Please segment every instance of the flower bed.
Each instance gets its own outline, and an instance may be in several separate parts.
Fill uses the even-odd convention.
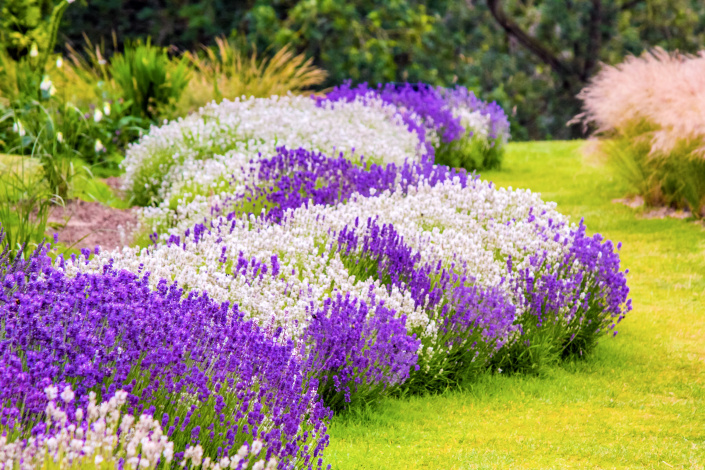
[[[189,447],[198,448],[213,460],[232,455],[231,451],[260,439],[267,460],[274,458],[283,465],[311,461],[326,444],[325,421],[330,415],[318,398],[316,384],[311,382],[310,361],[294,343],[241,318],[239,310],[195,292],[186,295],[175,285],[162,280],[151,290],[149,277],[105,266],[100,273],[70,276],[52,267],[46,249],[26,263],[5,264],[1,318],[4,339],[0,355],[0,398],[6,404],[2,413],[19,418],[17,425],[32,429],[32,434],[43,436],[60,431],[69,421],[80,427],[82,413],[91,413],[90,399],[97,391],[106,403],[121,389],[127,393],[125,406],[130,415],[146,414],[155,418],[172,441],[176,458],[180,460]],[[42,421],[53,405],[45,389],[55,385],[72,388],[76,400],[64,400],[66,417],[57,427]]]
[[[230,178],[238,178],[241,167],[249,162],[274,155],[278,146],[319,151],[330,156],[344,155],[354,161],[364,158],[367,162],[400,164],[407,160],[418,161],[435,157],[437,163],[473,170],[500,166],[502,146],[509,139],[509,123],[501,108],[494,103],[484,103],[465,88],[448,89],[432,88],[421,84],[413,88],[387,86],[376,91],[363,86],[355,88],[339,87],[322,99],[292,96],[242,99],[206,106],[197,113],[151,130],[149,134],[129,148],[123,165],[126,171],[125,186],[135,202],[141,205],[155,204],[164,210],[172,211],[195,196],[224,190],[231,191]]]
[[[429,157],[429,135],[441,135],[428,114],[399,112],[399,103],[369,93],[350,100],[316,101],[289,97],[231,102],[155,130],[132,148],[126,160],[128,187],[145,189],[162,204],[143,213],[155,229],[150,246],[111,251],[84,250],[80,256],[50,258],[44,247],[27,262],[3,260],[0,360],[6,373],[0,379],[10,445],[41,454],[56,433],[85,436],[93,428],[75,416],[81,408],[127,394],[110,419],[115,427],[120,413],[145,415],[146,436],[160,443],[161,459],[222,468],[319,468],[331,412],[390,393],[441,390],[487,370],[528,370],[546,358],[588,354],[600,336],[612,331],[631,308],[626,280],[614,245],[598,235],[588,236],[582,223],[575,225],[532,191],[499,188],[467,172],[434,164]],[[51,386],[75,395],[61,405],[68,418],[58,426],[43,422],[46,411],[58,407]],[[110,448],[133,468],[148,444],[132,450],[113,440]],[[148,168],[165,178],[145,181]],[[318,128],[304,118],[330,119]],[[75,459],[85,458],[86,451],[77,448]],[[16,441],[30,435],[39,436],[37,441]],[[425,133],[410,132],[410,121]]]

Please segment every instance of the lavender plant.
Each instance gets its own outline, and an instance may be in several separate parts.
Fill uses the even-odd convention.
[[[359,236],[357,227],[350,229],[346,227],[340,232],[338,238],[339,250],[344,251],[349,270],[355,276],[362,279],[373,278],[379,281],[389,290],[396,289],[409,293],[414,302],[414,306],[427,312],[429,320],[426,325],[413,327],[409,333],[416,338],[420,338],[418,359],[411,369],[409,379],[403,388],[415,391],[436,391],[457,384],[467,377],[477,373],[485,367],[489,358],[504,344],[515,327],[515,309],[498,290],[477,288],[466,276],[460,276],[442,267],[421,263],[421,256],[407,245],[392,225],[379,226],[375,220],[369,219],[361,231],[365,236]]]
[[[562,358],[571,357],[581,357],[594,349],[600,337],[610,332],[614,335],[618,334],[615,329],[632,307],[626,280],[627,270],[620,272],[619,243],[616,248],[611,241],[603,239],[599,233],[588,237],[585,225],[581,222],[578,227],[572,230],[568,239],[569,249],[551,272],[546,268],[546,254],[537,254],[531,257],[530,264],[533,268],[524,268],[512,283],[525,313],[519,320],[520,334],[516,341],[504,348],[492,361],[494,368],[507,371],[517,370],[543,373],[546,365],[552,365]],[[512,269],[512,260],[507,260],[508,271]],[[582,265],[580,271],[574,268]]]
[[[409,336],[405,327],[406,318],[397,316],[395,311],[385,307],[383,303],[369,306],[364,302],[347,295],[339,295],[334,299],[327,299],[321,308],[313,314],[312,320],[305,334],[306,341],[313,345],[311,355],[320,379],[319,391],[325,403],[336,411],[344,408],[374,401],[388,389],[402,384],[408,377],[410,370],[416,365],[419,341]]]
[[[198,223],[209,224],[212,219],[222,216],[231,219],[242,214],[260,215],[264,210],[266,219],[273,222],[280,221],[286,212],[310,204],[329,205],[347,201],[354,193],[369,197],[384,191],[396,191],[399,184],[402,192],[424,180],[434,184],[455,178],[464,182],[473,177],[464,171],[435,165],[427,158],[417,161],[408,161],[398,165],[394,163],[380,164],[369,162],[362,156],[356,163],[342,153],[335,157],[329,157],[322,153],[304,148],[291,149],[283,146],[277,148],[275,156],[250,161],[233,172],[227,189],[210,197],[197,196],[190,202],[179,200],[174,210],[163,207],[157,208],[144,208],[143,213],[144,225],[155,229],[164,241],[173,235],[179,236]]]
[[[119,389],[109,401],[97,404],[95,392],[90,394],[86,410],[76,409],[71,420],[66,410],[71,410],[75,396],[70,386],[65,386],[60,394],[58,387],[52,385],[45,388],[46,400],[45,419],[40,428],[29,438],[22,438],[21,420],[16,419],[20,412],[15,408],[3,408],[3,422],[0,427],[3,431],[0,441],[0,452],[3,457],[3,468],[9,470],[15,468],[44,468],[57,464],[61,468],[75,466],[105,468],[154,469],[161,463],[169,465],[174,458],[173,444],[164,433],[159,423],[148,415],[141,415],[137,421],[131,414],[120,415],[127,398],[127,392]],[[198,446],[193,451],[189,448],[189,458],[202,449]],[[193,459],[194,466],[200,465],[199,461]]]
[[[329,101],[353,101],[357,99],[379,99],[398,108],[409,131],[418,135],[428,155],[435,156],[435,163],[472,170],[500,167],[503,148],[509,137],[509,122],[503,110],[495,102],[487,103],[477,98],[474,93],[461,86],[449,89],[421,84],[386,84],[373,88],[364,83],[354,87],[349,82],[334,89],[318,102],[323,103]]]
[[[395,107],[380,101],[326,103],[318,106],[310,97],[288,96],[264,98],[245,98],[209,105],[189,116],[155,128],[128,149],[123,165],[125,169],[125,187],[139,205],[174,203],[178,198],[186,199],[189,194],[207,194],[212,191],[217,192],[228,186],[231,174],[250,161],[275,156],[277,147],[304,148],[332,155],[342,152],[350,157],[363,155],[370,161],[381,163],[395,162],[402,165],[406,159],[417,160],[425,154],[417,135],[406,131],[406,127]]]

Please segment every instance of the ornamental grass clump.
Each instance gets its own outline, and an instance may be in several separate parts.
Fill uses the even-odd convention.
[[[366,83],[353,87],[349,82],[334,89],[318,101],[350,101],[363,97],[378,98],[397,107],[403,118],[409,131],[417,134],[424,145],[428,154],[434,156],[436,163],[469,170],[491,169],[500,167],[504,144],[509,140],[509,123],[506,115],[499,105],[482,101],[466,88],[458,87],[448,89],[422,84],[381,84],[376,88],[371,88]]]
[[[114,54],[110,60],[112,78],[120,91],[123,98],[131,104],[130,115],[153,120],[170,112],[166,111],[174,108],[188,84],[191,77],[187,61],[183,59],[171,61],[166,49],[152,45],[149,39],[144,44],[139,40],[133,43],[127,43],[123,52]]]
[[[41,427],[46,405],[45,389],[54,385],[70,385],[75,395],[74,407],[63,410],[73,421],[79,408],[86,409],[94,392],[103,402],[112,399],[121,388],[127,393],[126,412],[134,416],[146,413],[158,421],[174,447],[175,460],[187,459],[188,449],[198,446],[211,462],[234,458],[242,447],[251,448],[259,440],[262,451],[257,458],[266,461],[275,458],[283,467],[318,468],[321,464],[319,455],[327,443],[326,424],[331,412],[320,402],[305,351],[290,339],[280,337],[280,331],[263,329],[243,318],[237,306],[212,301],[208,295],[183,290],[162,280],[151,290],[148,274],[140,275],[106,265],[98,273],[70,276],[52,267],[47,247],[41,248],[28,262],[3,260],[0,359],[0,402],[4,408],[21,410],[15,417],[25,438]],[[81,260],[91,254],[85,249]],[[247,463],[233,468],[249,468]]]
[[[302,54],[296,55],[289,47],[284,47],[269,57],[259,57],[256,51],[249,56],[223,36],[215,39],[215,46],[210,47],[203,46],[201,51],[195,53],[189,52],[184,53],[193,70],[193,76],[179,102],[179,115],[186,115],[213,101],[219,102],[225,99],[233,100],[239,97],[248,96],[264,98],[276,95],[285,95],[289,93],[300,94],[323,83],[327,76],[325,71],[313,65],[313,60]]]
[[[621,65],[605,66],[579,95],[583,102],[584,110],[576,119],[594,127],[597,134],[606,138],[600,147],[632,186],[651,205],[664,204],[682,208],[687,206],[696,217],[705,217],[705,104],[705,56],[702,51],[697,55],[670,53],[658,48],[637,57],[630,56]]]

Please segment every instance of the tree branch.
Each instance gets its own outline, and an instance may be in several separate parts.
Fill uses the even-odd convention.
[[[602,43],[602,4],[601,0],[592,0],[592,8],[589,15],[588,38],[588,42],[586,50],[586,55],[581,76],[581,81],[586,82],[590,76],[597,63]]]
[[[562,77],[566,88],[570,88],[571,80],[570,78],[575,76],[575,71],[569,66],[565,64],[540,42],[528,34],[515,22],[508,18],[501,5],[500,0],[486,0],[487,6],[495,19],[505,32],[515,38],[525,47],[542,61],[551,67],[558,75]]]
[[[645,1],[646,0],[631,0],[621,5],[619,8],[622,11],[630,9]]]

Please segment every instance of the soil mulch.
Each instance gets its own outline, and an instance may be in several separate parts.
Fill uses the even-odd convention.
[[[104,250],[110,250],[128,245],[130,241],[130,235],[138,225],[138,219],[137,212],[131,209],[122,210],[106,206],[96,202],[90,202],[79,200],[72,200],[67,203],[65,207],[55,207],[49,217],[48,224],[52,227],[47,232],[51,234],[57,231],[60,242],[75,248],[94,248],[97,244]]]
[[[122,178],[118,176],[113,176],[103,179],[103,180],[113,191],[118,197],[123,197],[125,193],[122,188]]]
[[[662,219],[668,217],[680,219],[685,219],[692,216],[691,212],[687,210],[674,209],[670,207],[661,206],[663,207],[656,207],[645,211],[640,217],[646,219]],[[645,206],[644,199],[640,196],[632,196],[634,197],[629,197],[611,200],[613,203],[617,203],[625,205],[633,209],[637,209]]]

